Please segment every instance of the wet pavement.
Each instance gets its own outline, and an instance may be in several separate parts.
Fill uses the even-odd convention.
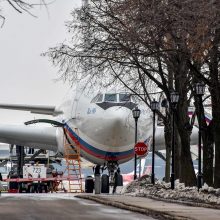
[[[100,204],[93,201],[77,198],[72,194],[63,194],[59,193],[47,194],[14,194],[2,193],[0,200],[0,219],[5,220],[60,220],[64,219],[67,220],[71,219],[90,220],[98,220],[96,219],[105,220],[143,220],[141,219],[153,220],[153,218],[137,213],[126,210]]]

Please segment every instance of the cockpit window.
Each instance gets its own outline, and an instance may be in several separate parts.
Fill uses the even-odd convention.
[[[103,94],[98,94],[90,101],[93,102],[91,103],[102,102],[103,98]]]
[[[126,107],[130,109],[131,110],[137,105],[135,101],[136,101],[132,95],[128,93],[102,93],[104,94],[99,93],[93,98],[91,102],[94,103],[105,110],[111,107],[117,106],[120,107]]]
[[[103,98],[103,94],[99,94],[98,98],[97,98],[96,102],[102,102]]]
[[[119,94],[119,102],[129,102],[130,100],[130,94]]]
[[[103,101],[108,102],[117,102],[117,94],[105,94],[105,100]]]

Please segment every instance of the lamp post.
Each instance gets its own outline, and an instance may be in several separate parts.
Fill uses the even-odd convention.
[[[172,116],[172,160],[171,177],[171,189],[174,189],[175,187],[175,170],[174,172],[175,166],[175,139],[174,141],[175,137],[175,130],[174,115],[177,104],[179,100],[179,94],[176,92],[171,92],[170,95],[171,104]]]
[[[205,87],[204,83],[196,83],[195,86],[195,91],[198,98],[198,123],[199,127],[198,136],[198,177],[197,182],[198,192],[202,185],[202,180],[201,163],[201,129],[201,112],[202,100],[202,96],[203,96],[205,91]]]
[[[150,103],[150,107],[153,112],[153,133],[152,148],[152,166],[151,181],[152,184],[155,184],[155,174],[154,169],[155,171],[154,167],[155,168],[154,164],[155,158],[155,114],[158,109],[159,111],[159,101],[158,103],[155,99]]]
[[[132,110],[133,117],[135,120],[135,145],[137,142],[137,123],[140,116],[141,110],[140,112],[140,108],[139,110],[137,106]],[[137,169],[136,171],[137,163],[137,156],[135,152],[134,165],[134,181],[137,177],[137,172],[136,174]]]

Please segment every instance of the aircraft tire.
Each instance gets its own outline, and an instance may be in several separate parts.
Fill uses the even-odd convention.
[[[85,180],[85,192],[88,193],[93,193],[94,187],[94,180],[91,176],[87,176]]]
[[[109,176],[107,174],[103,174],[101,178],[101,193],[109,193]]]

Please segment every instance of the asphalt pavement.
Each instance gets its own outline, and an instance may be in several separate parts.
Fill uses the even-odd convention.
[[[107,206],[96,202],[74,197],[74,194],[63,193],[43,194],[14,194],[2,193],[2,196],[0,196],[0,219],[3,220],[75,220],[73,219],[82,220],[147,220],[153,220],[153,218],[145,215],[123,209],[116,208],[111,206]]]

